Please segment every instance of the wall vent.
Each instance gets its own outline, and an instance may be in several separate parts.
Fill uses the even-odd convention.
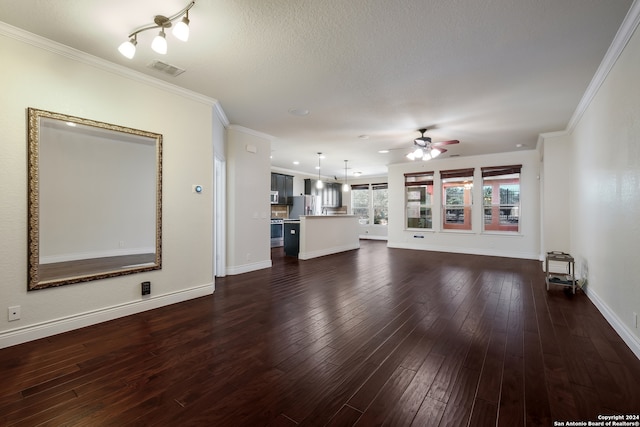
[[[159,71],[170,76],[175,77],[185,72],[185,70],[175,66],[158,60],[155,60],[149,64],[148,67],[149,68]]]

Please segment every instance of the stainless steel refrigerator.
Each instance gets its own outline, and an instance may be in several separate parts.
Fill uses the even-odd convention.
[[[303,195],[299,196],[294,196],[292,206],[290,210],[289,219],[299,219],[300,216],[307,215],[321,215],[321,200],[319,196],[311,195]]]

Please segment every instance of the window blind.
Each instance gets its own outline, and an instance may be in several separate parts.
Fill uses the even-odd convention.
[[[513,174],[521,172],[522,165],[510,165],[506,166],[482,167],[481,169],[482,173],[482,177],[498,176],[503,175]]]

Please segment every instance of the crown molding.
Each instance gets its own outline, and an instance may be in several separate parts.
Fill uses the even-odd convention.
[[[569,122],[566,129],[567,133],[572,133],[578,123],[600,88],[631,38],[640,21],[640,0],[634,0],[613,41],[606,53],[602,61]]]
[[[178,86],[125,67],[51,40],[45,38],[10,25],[0,21],[0,34],[16,40],[50,52],[121,76],[148,85],[213,107],[216,114],[225,127],[229,126],[229,122],[217,99],[205,96],[199,93],[182,88]]]
[[[272,141],[276,139],[274,136],[254,130],[243,126],[231,124],[231,125],[227,126],[229,129],[254,136]]]

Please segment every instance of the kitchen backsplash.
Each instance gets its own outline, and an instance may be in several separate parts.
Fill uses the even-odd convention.
[[[271,206],[271,218],[288,218],[288,206],[284,205],[275,205]]]

